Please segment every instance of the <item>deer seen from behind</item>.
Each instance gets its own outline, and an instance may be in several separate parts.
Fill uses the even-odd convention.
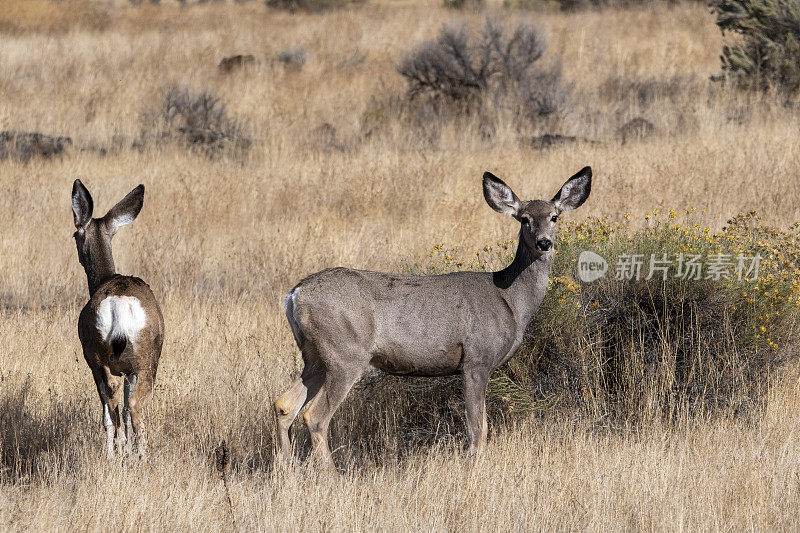
[[[399,275],[342,268],[327,269],[306,277],[288,293],[284,301],[285,313],[305,364],[300,376],[275,403],[279,451],[290,462],[289,428],[301,409],[309,404],[303,418],[310,431],[314,455],[326,466],[334,466],[326,439],[330,419],[351,388],[370,366],[393,375],[418,376],[462,375],[470,455],[484,447],[488,436],[485,399],[490,374],[514,355],[523,340],[524,331],[544,298],[552,263],[557,219],[562,212],[578,208],[590,196],[592,170],[587,166],[567,180],[552,200],[521,201],[503,181],[487,171],[482,178],[485,201],[495,210],[516,219],[520,224],[518,248],[510,266],[497,272],[457,272],[434,276]]]
[[[120,426],[124,424],[126,452],[137,451],[141,456],[145,447],[145,427],[142,417],[142,410],[152,391],[162,347],[164,331],[163,317],[157,301],[149,286],[140,278],[116,274],[110,242],[120,227],[132,223],[143,207],[144,185],[136,187],[101,218],[92,218],[93,201],[88,189],[78,180],[74,181],[72,193],[72,208],[76,230],[74,234],[79,258],[87,276],[90,299],[79,314],[78,331],[85,359],[92,373],[102,405],[102,420],[106,433],[106,451],[109,458],[114,456]]]

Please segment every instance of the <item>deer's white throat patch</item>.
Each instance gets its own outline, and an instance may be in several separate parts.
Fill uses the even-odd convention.
[[[102,301],[98,308],[96,327],[106,342],[125,339],[132,343],[146,324],[146,314],[140,302],[137,298],[129,296],[109,296]]]

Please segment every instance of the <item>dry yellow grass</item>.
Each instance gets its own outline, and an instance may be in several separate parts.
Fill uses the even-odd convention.
[[[271,11],[259,3],[129,8],[121,3],[104,7],[104,23],[64,22],[63,4],[52,8],[53,25],[26,3],[5,27],[0,64],[0,128],[70,135],[78,147],[124,145],[106,155],[75,149],[60,160],[0,161],[0,439],[0,528],[5,530],[140,529],[232,529],[221,482],[210,474],[211,456],[220,439],[230,442],[234,459],[231,494],[237,527],[263,530],[796,529],[800,525],[799,388],[792,370],[783,374],[754,422],[727,417],[687,421],[679,427],[597,429],[593,421],[544,419],[490,428],[490,449],[473,464],[460,454],[461,432],[414,450],[403,446],[397,411],[415,400],[411,392],[395,404],[356,391],[336,415],[331,445],[345,476],[321,474],[303,465],[289,470],[274,465],[272,400],[288,385],[300,359],[282,313],[282,295],[305,274],[334,265],[395,271],[427,246],[442,242],[469,250],[513,235],[515,225],[486,208],[478,184],[486,168],[506,179],[522,197],[545,197],[585,163],[596,171],[592,197],[575,217],[641,215],[654,209],[705,208],[708,225],[716,228],[740,211],[758,208],[767,222],[784,227],[800,220],[800,139],[797,114],[772,102],[748,103],[744,97],[709,91],[708,76],[717,73],[721,38],[705,6],[691,5],[571,14],[504,12],[494,5],[489,13],[539,23],[549,38],[548,58],[560,57],[566,78],[576,83],[575,109],[558,123],[559,132],[602,141],[538,151],[520,145],[510,124],[501,124],[493,143],[484,143],[475,124],[465,129],[445,125],[438,143],[428,145],[390,116],[379,134],[343,152],[310,148],[312,129],[330,122],[344,138],[358,138],[364,115],[405,86],[393,67],[407,50],[457,17],[479,25],[484,15],[461,15],[427,1],[374,1],[356,9],[313,15]],[[143,462],[107,463],[102,458],[99,402],[76,335],[77,315],[88,294],[71,236],[70,185],[77,176],[88,185],[101,212],[141,181],[147,188],[143,213],[114,239],[118,271],[144,277],[161,300],[168,331],[150,410],[150,456]],[[176,146],[127,149],[142,131],[142,117],[169,84],[214,90],[247,125],[255,144],[246,160],[212,160]],[[615,102],[603,93],[603,83],[612,76],[647,77],[695,76],[696,89],[674,101]],[[620,145],[614,130],[627,120],[642,114],[663,133],[645,141]],[[273,61],[276,52],[297,44],[310,52],[305,68],[294,72]],[[255,54],[257,65],[225,77],[216,71],[220,58],[237,53]],[[362,434],[354,423],[365,416],[382,418],[386,434]],[[356,50],[367,56],[361,65],[340,66]]]

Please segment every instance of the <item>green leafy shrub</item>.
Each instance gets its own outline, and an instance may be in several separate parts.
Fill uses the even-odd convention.
[[[713,4],[717,17],[717,24],[724,35],[728,33],[734,35],[724,44],[721,58],[724,77],[730,78],[741,88],[764,90],[773,87],[790,94],[795,93],[800,87],[800,3],[796,0],[720,0]]]

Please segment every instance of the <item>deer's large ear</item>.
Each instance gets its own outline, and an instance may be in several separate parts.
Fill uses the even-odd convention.
[[[496,176],[489,172],[485,172],[483,176],[483,191],[486,202],[497,212],[511,216],[515,216],[518,212],[520,205],[520,201],[511,188]]]
[[[91,219],[93,210],[93,200],[88,190],[78,178],[73,182],[72,196],[71,200],[75,226],[79,229],[85,227]]]
[[[104,219],[112,234],[115,234],[118,229],[123,226],[129,224],[134,220],[141,210],[143,205],[144,185],[140,184],[129,193],[113,207],[109,210]]]
[[[558,193],[553,197],[552,201],[559,210],[563,211],[575,209],[581,206],[589,196],[591,189],[591,182],[592,172],[590,167],[586,166],[564,183]]]

